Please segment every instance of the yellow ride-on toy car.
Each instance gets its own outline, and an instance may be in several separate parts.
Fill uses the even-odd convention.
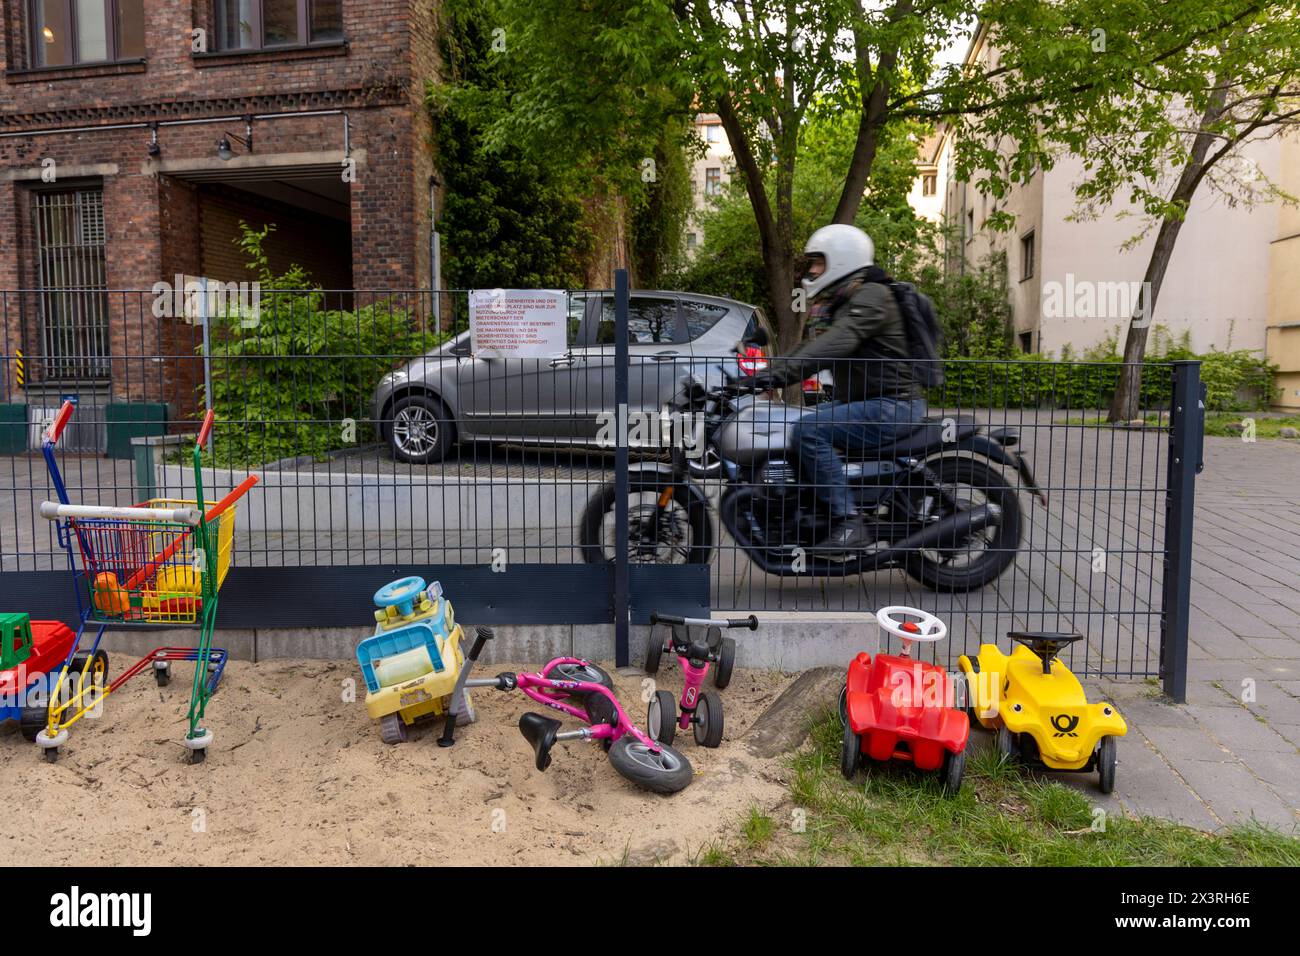
[[[457,683],[464,661],[462,628],[455,621],[451,603],[444,597],[438,581],[426,588],[423,578],[409,577],[388,584],[374,595],[376,625],[374,635],[361,641],[356,652],[366,685],[366,708],[370,717],[379,721],[382,742],[395,745],[407,740],[407,727],[420,719],[448,713],[454,696],[459,693],[464,696],[454,709],[460,724],[472,722],[475,715],[467,695]]]
[[[1055,771],[1098,772],[1101,792],[1113,791],[1116,768],[1116,738],[1126,735],[1127,724],[1112,703],[1104,702],[1089,704],[1079,681],[1057,656],[1062,648],[1082,639],[1082,635],[1044,632],[1011,632],[1008,636],[1020,645],[1008,656],[994,644],[984,644],[976,657],[960,656],[957,662],[967,681],[971,720],[996,733],[999,751],[1018,762]]]

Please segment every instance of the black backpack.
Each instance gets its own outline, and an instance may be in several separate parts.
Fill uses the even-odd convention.
[[[913,368],[917,382],[925,388],[934,388],[944,385],[944,367],[941,361],[942,330],[937,320],[931,299],[908,282],[892,280],[887,283],[893,294],[904,323],[911,357],[914,361]]]

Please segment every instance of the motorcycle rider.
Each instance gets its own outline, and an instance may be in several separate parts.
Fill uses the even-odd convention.
[[[798,419],[792,435],[800,481],[813,485],[818,503],[827,509],[831,529],[817,549],[836,555],[867,548],[872,538],[856,508],[837,448],[857,456],[911,432],[927,411],[911,362],[906,327],[884,270],[874,264],[874,243],[864,231],[850,225],[834,224],[815,230],[805,247],[806,264],[801,283],[808,299],[810,335],[790,355],[772,360],[768,370],[744,380],[756,389],[780,388],[831,368],[834,374],[834,402],[818,406]]]

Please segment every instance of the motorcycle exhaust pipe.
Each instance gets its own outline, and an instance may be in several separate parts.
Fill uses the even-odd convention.
[[[971,536],[1000,521],[1001,509],[996,504],[986,503],[969,510],[957,513],[925,527],[919,531],[879,551],[868,552],[862,560],[873,564],[902,558],[913,552],[925,550],[959,550]]]

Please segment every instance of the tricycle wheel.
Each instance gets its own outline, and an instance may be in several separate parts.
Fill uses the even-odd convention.
[[[48,712],[46,707],[24,707],[20,714],[20,732],[23,738],[34,743],[40,731],[45,728],[48,722]]]
[[[658,754],[631,734],[626,734],[613,744],[609,752],[610,762],[621,775],[638,786],[651,791],[665,794],[678,792],[690,784],[693,776],[693,769],[686,758],[668,745],[660,744]]]
[[[400,714],[395,713],[385,715],[380,718],[380,733],[382,742],[391,746],[405,742],[408,736],[406,725]]]
[[[599,684],[610,690],[614,690],[614,684],[611,676],[598,665],[588,662],[584,662],[580,664],[570,663],[559,664],[550,670],[547,676],[554,680],[580,681]]]
[[[861,736],[854,732],[846,720],[843,729],[843,734],[841,756],[841,773],[847,779],[852,780],[858,771],[861,755]]]
[[[694,737],[697,744],[710,748],[717,748],[722,742],[724,727],[723,702],[718,692],[712,690],[703,692],[697,704],[693,729]]]
[[[168,685],[171,678],[170,663],[167,661],[155,662],[153,669],[155,680],[158,687],[164,687]]]
[[[659,669],[663,651],[663,640],[655,638],[653,627],[647,642],[644,666],[646,674],[655,674]]]
[[[1114,787],[1117,762],[1117,751],[1115,738],[1111,736],[1103,736],[1100,742],[1098,754],[1099,786],[1102,793],[1109,794],[1113,791]]]
[[[1019,757],[1019,749],[1012,733],[1004,724],[999,726],[996,737],[996,745],[999,753],[1010,762],[1017,762]]]
[[[723,638],[719,650],[719,657],[714,675],[714,686],[719,690],[725,689],[730,683],[734,666],[736,647],[736,641],[731,638]]]
[[[965,750],[956,753],[946,752],[941,769],[942,779],[942,788],[944,795],[949,797],[957,795],[961,788],[966,760]]]
[[[676,718],[676,702],[672,694],[666,691],[656,691],[648,705],[647,718],[647,733],[652,739],[669,746],[673,743],[677,727]]]

